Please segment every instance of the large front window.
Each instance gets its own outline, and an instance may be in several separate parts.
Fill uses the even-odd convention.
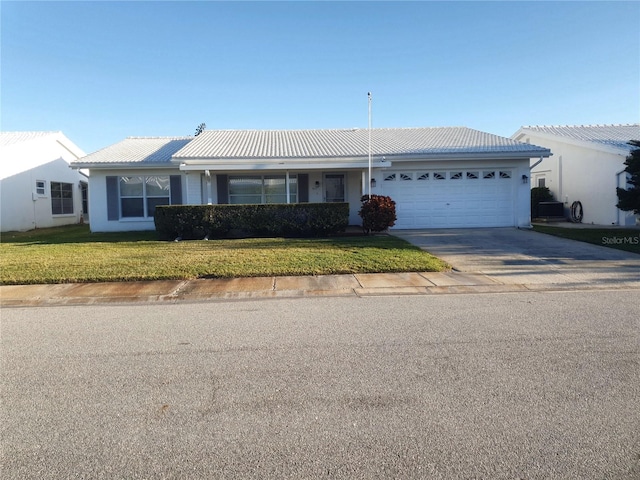
[[[69,183],[51,182],[51,194],[52,214],[56,215],[67,214],[74,214],[73,201],[73,184]]]
[[[289,175],[289,198],[287,198],[287,177],[284,175],[266,175],[262,176],[229,176],[229,204],[257,204],[290,203],[297,203],[297,176],[293,175]]]
[[[120,189],[120,204],[122,217],[153,217],[157,205],[170,205],[170,180],[169,176],[131,176],[129,177],[120,177],[119,181]]]

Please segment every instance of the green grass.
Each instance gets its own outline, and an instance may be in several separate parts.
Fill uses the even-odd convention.
[[[240,277],[424,271],[442,271],[450,268],[447,264],[403,240],[389,235],[339,237],[304,239],[261,238],[201,241],[168,242],[158,241],[155,232],[90,233],[87,226],[69,226],[21,233],[13,232],[2,234],[0,249],[0,284],[22,284],[87,282]]]
[[[589,228],[568,228],[538,225],[533,225],[535,231],[561,237],[598,245],[609,247],[640,254],[640,229],[626,228],[603,228],[599,227]]]

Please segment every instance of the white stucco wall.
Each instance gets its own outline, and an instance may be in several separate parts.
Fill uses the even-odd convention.
[[[554,195],[555,199],[564,203],[566,216],[573,201],[581,201],[583,208],[583,223],[602,225],[636,224],[631,212],[624,212],[617,209],[617,173],[624,169],[624,162],[627,155],[603,148],[589,148],[526,133],[530,143],[546,147],[552,151],[553,156],[544,160],[532,170],[532,187],[537,187],[536,178],[545,177],[547,186]]]
[[[121,169],[119,170],[92,170],[89,187],[90,229],[96,232],[138,230],[153,230],[155,226],[152,218],[143,220],[135,219],[123,219],[116,221],[107,221],[107,201],[106,176],[147,175],[182,175],[182,196],[184,204],[206,204],[207,181],[202,172],[191,171],[187,174],[176,169],[151,169],[141,170]],[[476,161],[436,162],[413,161],[409,162],[394,162],[392,170],[445,169],[459,168],[464,169],[503,168],[513,172],[511,195],[514,207],[512,226],[530,227],[530,185],[521,181],[523,175],[529,176],[529,160],[489,160]],[[309,202],[320,203],[325,200],[325,173],[341,173],[345,175],[346,183],[346,199],[350,206],[349,224],[354,225],[361,225],[361,219],[358,214],[361,204],[360,200],[363,193],[363,170],[333,171],[321,171],[316,170],[306,172],[309,176]],[[383,178],[384,170],[373,169],[373,177],[377,179],[376,186],[370,191],[374,194],[385,195]],[[216,174],[210,176],[210,188],[212,204],[217,203]]]
[[[69,163],[85,154],[63,136],[56,133],[39,138],[18,143],[2,148],[0,170],[0,217],[1,231],[22,231],[38,228],[44,228],[79,223],[82,215],[82,200],[80,181],[87,181],[86,177],[76,170],[70,168]],[[73,214],[53,215],[51,201],[51,181],[73,184]],[[36,181],[45,181],[45,192],[42,196],[36,193]]]

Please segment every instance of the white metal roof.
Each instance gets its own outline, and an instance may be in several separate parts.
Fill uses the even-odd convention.
[[[629,151],[632,147],[627,143],[631,140],[640,140],[640,124],[613,124],[609,125],[577,125],[571,126],[567,125],[563,126],[523,126],[519,132],[528,131],[563,137],[568,139],[596,144],[601,146],[605,145],[622,150]]]
[[[86,156],[72,163],[73,167],[93,167],[101,165],[109,166],[114,164],[137,165],[142,166],[146,165],[153,166],[160,164],[170,164],[171,157],[179,150],[191,141],[194,137],[129,137],[124,140]]]
[[[6,147],[33,140],[40,139],[50,136],[56,136],[63,133],[59,131],[16,131],[12,132],[0,132],[0,146]]]
[[[80,158],[84,156],[85,152],[64,135],[62,131],[15,131],[11,132],[0,132],[0,148],[3,153],[2,158],[7,159],[11,156],[15,156],[16,153],[32,147],[34,143],[41,142],[56,142],[60,145],[75,157]]]
[[[240,159],[256,159],[355,158],[368,156],[368,129],[332,129],[328,130],[207,130],[200,134],[173,156],[173,160]],[[447,156],[459,154],[511,154],[519,156],[548,156],[548,150],[544,148],[522,143],[511,139],[463,127],[434,127],[430,128],[384,128],[372,129],[372,154],[378,157],[411,156]]]

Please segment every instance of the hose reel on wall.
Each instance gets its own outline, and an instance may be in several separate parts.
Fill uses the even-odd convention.
[[[574,201],[571,206],[570,209],[570,220],[574,223],[581,223],[583,218],[583,209],[582,205],[580,201]]]

